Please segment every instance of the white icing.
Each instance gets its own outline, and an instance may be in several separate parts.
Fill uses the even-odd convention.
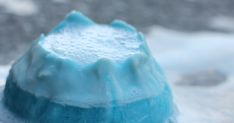
[[[106,58],[118,61],[126,58],[131,55],[135,54],[140,51],[138,49],[141,43],[136,37],[135,33],[132,33],[107,26],[102,26],[98,25],[100,26],[92,26],[81,29],[73,28],[74,29],[65,30],[60,33],[58,33],[50,35],[44,39],[43,47],[50,51],[54,52],[64,57],[68,57],[74,59],[80,63],[88,63],[95,62],[99,59],[104,58]]]

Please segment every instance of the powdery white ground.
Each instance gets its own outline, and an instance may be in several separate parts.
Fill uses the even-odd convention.
[[[164,69],[167,74],[167,76],[173,90],[176,104],[178,105],[179,111],[178,123],[234,123],[234,64],[234,33],[224,34],[226,33],[205,32],[191,33],[185,32],[181,32],[170,30],[159,27],[153,27],[149,32],[147,36],[149,42],[148,43],[157,60],[161,65]],[[208,87],[204,86],[197,87],[191,86],[184,86],[176,85],[175,82],[180,79],[183,74],[196,72],[199,71],[211,70],[219,70],[225,73],[228,77],[227,81],[217,86],[212,86]]]
[[[234,48],[232,48],[234,45],[234,34],[228,34],[209,32],[189,33],[170,30],[158,27],[153,27],[146,36],[151,49],[157,60],[161,65],[165,71],[174,93],[174,98],[179,110],[178,123],[234,123],[234,70],[231,68],[234,68]],[[182,74],[188,73],[192,73],[198,71],[208,70],[209,69],[217,69],[222,71],[228,76],[228,80],[219,85],[215,86],[205,87],[207,86],[200,86],[196,87],[192,86],[184,86],[176,85],[175,82],[180,79]],[[18,123],[18,119],[13,116],[0,104],[0,123]],[[2,90],[4,86],[5,79],[8,73],[9,66],[0,66],[0,96],[2,96]]]
[[[159,63],[163,66],[166,71],[173,71],[179,73],[195,71],[209,69],[218,69],[229,73],[234,71],[234,47],[233,49],[234,43],[234,33],[226,33],[204,32],[190,33],[174,31],[175,30],[170,30],[158,27],[153,27],[149,32],[147,36],[149,42],[148,43],[151,49]]]

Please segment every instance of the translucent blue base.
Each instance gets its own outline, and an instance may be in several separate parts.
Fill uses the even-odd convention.
[[[92,107],[94,108],[82,108],[65,105],[58,104],[50,101],[48,99],[42,98],[37,97],[23,90],[17,86],[12,73],[8,77],[4,92],[4,102],[6,107],[16,115],[22,118],[27,122],[40,123],[171,123],[170,118],[173,114],[173,106],[170,94],[169,88],[167,86],[161,94],[153,98],[147,99],[126,104],[120,106],[102,107],[98,108]]]

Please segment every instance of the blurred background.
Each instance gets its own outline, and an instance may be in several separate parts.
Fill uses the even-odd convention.
[[[32,41],[36,39],[41,33],[46,33],[64,18],[65,15],[72,10],[76,10],[80,11],[94,20],[99,23],[109,23],[115,19],[121,19],[133,25],[140,31],[144,33],[153,54],[164,70],[166,74],[168,81],[172,88],[174,93],[174,98],[179,110],[178,115],[178,119],[179,123],[234,123],[234,29],[234,0],[140,0],[0,0],[0,79],[2,87],[7,76],[9,67],[22,53],[26,51]]]

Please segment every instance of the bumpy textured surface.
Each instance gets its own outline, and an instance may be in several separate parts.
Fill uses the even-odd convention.
[[[151,54],[145,42],[143,35],[135,30],[133,27],[121,21],[115,21],[108,25],[100,25],[96,24],[78,12],[72,12],[66,17],[67,18],[51,31],[48,36],[42,36],[32,44],[31,49],[14,64],[8,77],[4,93],[5,105],[15,114],[22,117],[31,122],[68,123],[156,123],[162,123],[171,122],[174,107],[170,90],[167,84],[164,76]]]

